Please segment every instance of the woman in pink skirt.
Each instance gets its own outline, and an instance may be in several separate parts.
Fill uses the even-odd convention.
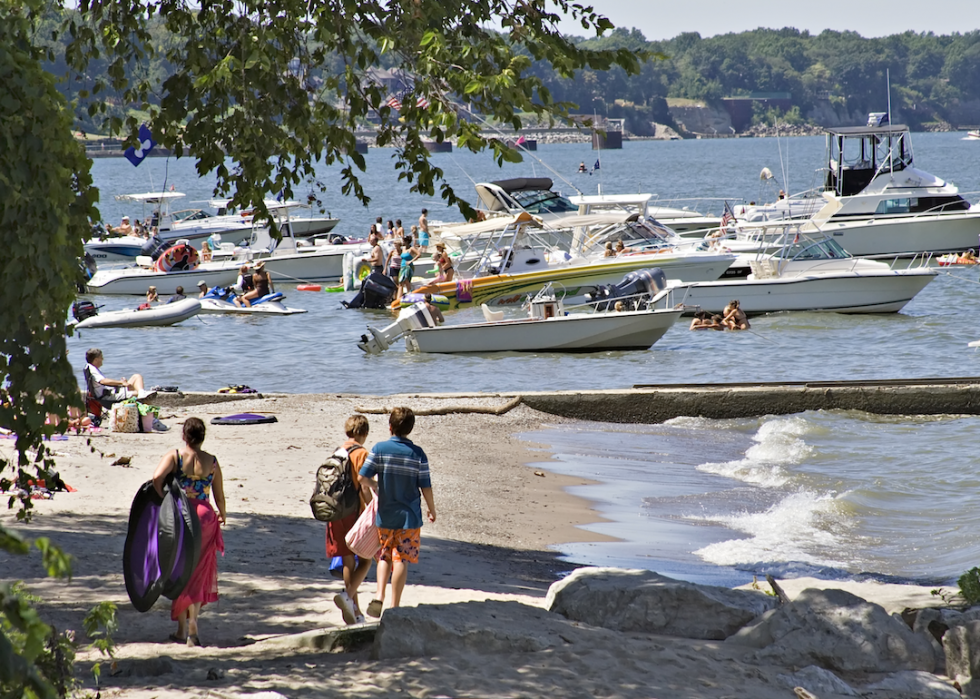
[[[224,544],[219,524],[224,526],[226,519],[225,501],[221,469],[216,458],[201,449],[207,431],[202,420],[192,417],[186,420],[183,430],[184,447],[180,450],[174,450],[163,457],[154,474],[153,482],[158,494],[163,495],[163,486],[169,474],[174,473],[176,484],[184,490],[196,511],[201,527],[201,544],[199,561],[187,585],[179,597],[172,602],[171,616],[178,624],[177,631],[170,636],[171,640],[191,646],[202,645],[198,636],[198,618],[202,605],[218,601],[216,553],[224,551]],[[210,499],[212,492],[217,509],[217,516],[211,505]]]

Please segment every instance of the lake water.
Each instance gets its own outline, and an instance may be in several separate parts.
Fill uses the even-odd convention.
[[[558,460],[546,467],[601,481],[575,491],[593,500],[610,521],[588,527],[623,539],[622,543],[561,546],[572,561],[646,567],[688,579],[739,583],[754,574],[846,576],[867,572],[920,581],[948,580],[980,562],[975,438],[978,417],[894,418],[842,413],[811,414],[725,422],[683,418],[656,427],[584,423],[551,427],[524,436],[549,445]],[[379,356],[364,356],[354,344],[367,326],[391,322],[386,312],[345,310],[339,303],[344,294],[299,292],[284,284],[288,304],[308,309],[309,314],[279,318],[198,317],[171,328],[85,330],[68,342],[79,379],[87,346],[102,347],[110,376],[141,372],[150,384],[175,384],[184,389],[209,391],[240,382],[264,391],[376,393],[621,388],[640,383],[812,380],[980,375],[980,355],[966,344],[980,337],[975,319],[980,295],[980,270],[964,268],[942,273],[899,314],[868,316],[804,313],[754,318],[752,333],[693,333],[675,326],[648,352],[563,355],[424,356],[396,349]],[[489,157],[457,152],[432,156],[458,192],[473,198],[472,182],[521,176],[549,176],[561,191],[652,192],[664,199],[700,196],[702,207],[719,212],[722,198],[764,201],[773,197],[760,183],[759,172],[768,165],[788,192],[816,185],[823,160],[823,138],[627,142],[621,151],[602,151],[600,169],[592,175],[575,173],[580,161],[593,166],[598,156],[587,144],[540,146],[536,160],[498,170]],[[323,168],[319,178],[332,192],[320,197],[331,214],[341,219],[338,231],[361,236],[376,216],[402,219],[407,228],[427,206],[430,219],[459,219],[458,213],[399,184],[388,150],[371,149],[364,184],[373,201],[368,209],[340,195],[339,167]],[[209,199],[215,181],[197,177],[192,163],[149,158],[137,171],[124,159],[104,159],[92,165],[105,219],[115,223],[123,214],[143,218],[140,209],[113,200],[113,195],[176,186],[191,202]],[[913,134],[917,166],[952,181],[964,192],[980,192],[980,142],[963,141],[960,134]],[[93,297],[108,310],[136,306],[138,298]],[[478,310],[458,311],[476,318]]]

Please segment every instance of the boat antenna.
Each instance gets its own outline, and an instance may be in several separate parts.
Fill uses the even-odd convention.
[[[594,113],[592,135],[597,153],[597,159],[592,171],[593,174],[597,169],[600,173],[600,180],[602,176],[601,161],[602,139],[595,127],[598,122],[597,111],[594,108]],[[601,180],[597,187],[597,193],[601,195]],[[608,130],[608,118],[605,123]]]
[[[889,131],[891,131],[891,110],[890,83],[890,69],[886,68],[886,83],[887,105],[887,122],[889,126]],[[894,165],[893,160],[894,150],[892,146],[890,133],[889,136],[889,170],[892,177],[894,177]]]
[[[583,191],[540,158],[533,152],[529,150],[522,144],[517,144],[515,141],[514,147],[524,152],[563,182],[576,191],[579,195],[584,195]],[[502,137],[506,137],[500,129],[469,108],[465,103],[457,105],[464,110],[480,123],[487,129]]]

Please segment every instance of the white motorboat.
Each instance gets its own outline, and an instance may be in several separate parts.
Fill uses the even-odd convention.
[[[90,316],[73,324],[75,329],[163,326],[173,325],[196,315],[203,309],[200,301],[196,299],[185,299],[180,301],[153,306],[149,308],[140,310],[134,309],[111,311]]]
[[[132,262],[135,258],[143,253],[143,249],[148,240],[137,236],[107,236],[94,238],[84,242],[84,249],[98,262]]]
[[[845,313],[876,313],[897,312],[937,276],[937,270],[926,267],[893,270],[884,262],[852,257],[832,238],[817,240],[801,237],[787,243],[779,253],[746,256],[744,262],[751,270],[747,277],[689,284],[670,284],[676,300],[681,300],[691,313],[694,306],[713,313],[720,313],[731,299],[738,299],[744,312],[749,315],[783,311],[831,311]]]
[[[967,132],[967,136],[963,140],[980,140],[980,129],[975,130],[971,130]]]
[[[970,204],[954,185],[914,167],[910,134],[907,126],[886,124],[879,126],[829,128],[827,139],[828,164],[822,206],[801,227],[801,232],[829,234],[852,255],[878,257],[913,256],[925,253],[944,253],[976,248],[980,229],[980,206]],[[763,220],[776,220],[780,214],[794,215],[790,203],[775,205],[770,212],[746,212],[739,227],[750,230]]]
[[[549,286],[531,299],[528,318],[504,319],[504,311],[492,311],[487,305],[482,306],[486,322],[436,326],[423,301],[402,310],[396,322],[382,330],[368,328],[371,336],[363,335],[359,347],[367,353],[378,353],[388,348],[392,342],[404,335],[407,350],[428,353],[482,353],[507,351],[530,352],[583,352],[648,349],[668,331],[682,314],[682,309],[652,310],[645,308],[633,310],[635,304],[621,311],[568,312]]]
[[[241,233],[249,236],[253,224],[250,218],[246,219],[240,216],[213,216],[200,209],[182,210],[171,214],[171,207],[175,201],[186,196],[182,193],[173,191],[116,195],[116,201],[140,203],[143,207],[142,220],[148,228],[156,228],[158,236],[165,241],[184,239],[195,241],[204,239],[215,233]]]
[[[114,269],[99,270],[86,284],[88,292],[94,294],[121,295],[144,295],[149,286],[155,286],[160,295],[175,294],[178,286],[182,286],[185,291],[197,288],[197,282],[203,280],[209,287],[218,286],[231,286],[237,280],[239,268],[237,263],[224,263],[218,262],[204,263],[190,269],[163,271],[154,266],[152,259],[138,256],[136,266]]]
[[[200,300],[202,313],[213,314],[256,315],[289,315],[307,313],[305,309],[288,307],[283,304],[284,297],[281,292],[276,292],[251,301],[251,306],[238,306],[232,300],[235,294],[227,289],[219,288],[214,288],[209,290],[208,294]]]

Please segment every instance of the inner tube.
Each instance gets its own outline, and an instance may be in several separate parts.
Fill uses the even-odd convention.
[[[415,303],[425,301],[425,294],[416,292],[407,293],[402,295],[399,305],[403,308],[413,305]],[[432,299],[431,302],[434,306],[442,308],[449,308],[450,302],[446,296],[438,294],[431,294]]]
[[[199,561],[201,541],[201,525],[195,509],[183,489],[171,477],[165,487],[165,496],[160,510],[161,530],[172,525],[176,533],[175,558],[169,576],[164,577],[161,594],[171,600],[177,599],[188,583]]]
[[[160,272],[187,271],[197,269],[200,263],[199,258],[198,251],[188,244],[181,243],[171,247],[158,258],[155,263],[155,269]]]
[[[160,529],[160,516],[163,500],[157,494],[152,481],[148,481],[138,490],[131,507],[128,530],[124,547],[123,568],[126,591],[135,609],[141,613],[149,610],[162,593],[165,582],[163,570],[170,576],[177,555],[176,528],[172,526]]]
[[[312,284],[301,284],[296,287],[298,291],[321,291],[322,287],[320,285]]]
[[[272,415],[263,415],[245,413],[228,416],[211,418],[210,424],[215,425],[249,425],[254,424],[277,423],[277,418]]]

